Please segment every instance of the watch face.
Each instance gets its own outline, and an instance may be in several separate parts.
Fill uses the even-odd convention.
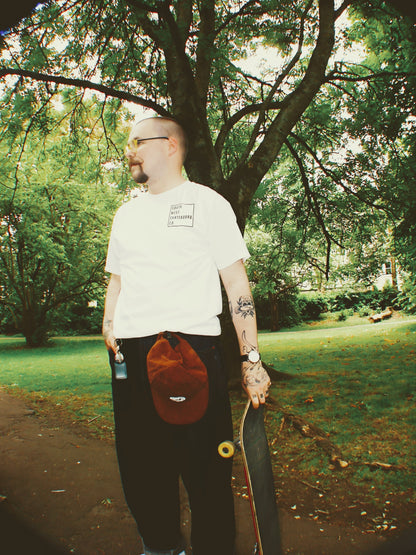
[[[260,355],[257,351],[253,350],[249,352],[248,357],[249,361],[255,363],[259,361],[260,359]]]

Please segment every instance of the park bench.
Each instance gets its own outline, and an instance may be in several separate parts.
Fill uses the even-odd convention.
[[[381,322],[383,320],[389,318],[393,315],[393,308],[391,307],[387,307],[383,312],[376,314],[374,314],[369,317],[369,321],[373,323]]]

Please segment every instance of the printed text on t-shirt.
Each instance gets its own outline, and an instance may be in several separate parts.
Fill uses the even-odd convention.
[[[181,203],[172,205],[171,204],[169,215],[168,223],[168,227],[193,227],[194,217],[194,204],[185,204]]]

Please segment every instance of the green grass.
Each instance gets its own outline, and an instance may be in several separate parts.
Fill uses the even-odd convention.
[[[340,327],[333,329],[317,329],[302,332],[264,333],[259,336],[263,358],[277,369],[295,375],[296,379],[274,383],[272,394],[285,409],[320,427],[328,434],[328,438],[340,448],[343,456],[350,464],[345,473],[355,484],[404,491],[413,487],[416,464],[414,448],[416,437],[415,395],[416,391],[416,320],[397,320],[376,324]],[[318,449],[312,440],[305,439],[299,440],[299,433],[288,429],[283,436],[279,434],[279,440],[286,441],[287,456],[297,457],[300,448],[302,455],[298,470],[326,477],[332,473],[327,456]],[[370,470],[364,463],[375,461],[392,464],[400,468],[390,472]],[[278,434],[282,414],[274,412],[269,416],[269,432],[272,438]]]
[[[416,379],[416,320],[395,319],[378,324],[347,325],[343,322],[331,329],[308,326],[306,330],[259,334],[263,359],[279,370],[295,376],[293,380],[273,382],[272,396],[287,410],[322,428],[341,450],[343,458],[349,462],[348,468],[335,476],[361,488],[379,488],[384,491],[407,492],[413,487],[416,468],[414,451],[416,423],[415,399]],[[23,339],[0,337],[0,384],[13,394],[28,397],[43,411],[64,415],[88,425],[91,430],[107,437],[113,432],[110,374],[106,351],[102,339],[97,337],[55,338],[48,347],[33,350],[26,348]],[[335,477],[327,456],[313,442],[289,427],[280,428],[282,415],[270,405],[267,414],[268,432],[276,447],[278,472],[297,471],[307,480],[317,476],[323,485]],[[364,463],[373,461],[394,464],[400,468],[390,472],[370,470]],[[236,422],[241,416],[241,397],[234,395]]]
[[[338,316],[339,313],[324,313],[320,319],[312,322],[304,322],[298,325],[288,328],[280,330],[280,332],[289,332],[302,331],[321,330],[339,328],[345,328],[355,326],[364,326],[369,325],[368,316],[360,316],[357,312],[350,315],[344,320],[339,321]],[[396,313],[396,316],[389,320],[385,320],[384,323],[391,323],[396,321],[405,322],[411,322],[415,320],[415,316]],[[372,326],[375,324],[369,324]]]
[[[47,347],[32,349],[27,349],[23,338],[10,338],[0,337],[0,358],[2,365],[0,376],[0,384],[6,387],[9,392],[22,396],[28,393],[37,403],[48,402],[48,408],[52,406],[69,413],[74,419],[85,422],[95,418],[94,430],[101,431],[112,430],[111,374],[109,369],[107,352],[101,337],[73,337],[53,339]]]

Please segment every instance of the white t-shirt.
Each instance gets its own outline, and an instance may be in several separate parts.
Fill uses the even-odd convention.
[[[114,335],[121,338],[149,336],[167,330],[192,334],[219,335],[221,331],[218,316],[222,311],[222,302],[220,282],[218,271],[241,259],[247,259],[249,254],[230,204],[220,194],[205,186],[187,181],[172,189],[157,195],[143,193],[120,207],[114,218],[107,256],[106,271],[121,276],[121,289],[114,316]]]

